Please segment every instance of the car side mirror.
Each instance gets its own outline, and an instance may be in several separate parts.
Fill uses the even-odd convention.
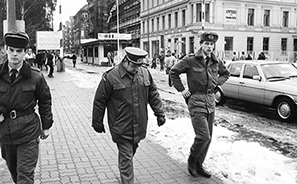
[[[256,76],[253,76],[253,80],[256,80],[261,81],[262,77],[258,75],[254,75]]]

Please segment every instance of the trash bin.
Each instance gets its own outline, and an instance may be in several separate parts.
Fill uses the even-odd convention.
[[[59,59],[57,63],[57,72],[64,72],[65,70],[65,62],[64,64],[63,59]]]

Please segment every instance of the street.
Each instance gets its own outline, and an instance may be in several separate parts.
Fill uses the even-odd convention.
[[[295,184],[297,180],[296,168],[297,164],[296,139],[297,128],[296,124],[288,124],[280,122],[273,117],[273,112],[266,108],[250,106],[242,102],[228,101],[226,105],[217,107],[213,139],[206,161],[206,166],[213,175],[211,179],[200,178],[192,178],[187,171],[187,158],[194,136],[192,127],[185,102],[180,93],[173,88],[168,86],[167,77],[164,71],[150,69],[163,101],[166,113],[167,121],[164,126],[158,128],[155,116],[149,107],[148,137],[140,143],[140,147],[135,157],[135,178],[137,184],[150,183],[173,183],[182,184],[195,183],[218,184],[236,184],[241,183],[252,184],[256,183],[267,184]],[[105,126],[108,131],[104,134],[98,134],[91,128],[91,113],[94,94],[103,72],[111,68],[88,65],[78,61],[76,69],[72,67],[71,60],[66,59],[66,72],[54,72],[54,78],[47,78],[47,71],[42,71],[50,85],[53,99],[54,126],[51,130],[51,137],[40,143],[40,158],[35,175],[35,183],[119,183],[119,175],[117,165],[117,149],[110,136],[106,121]],[[9,174],[2,160],[0,167],[0,178],[3,184],[11,183]],[[181,76],[185,84],[185,76]]]

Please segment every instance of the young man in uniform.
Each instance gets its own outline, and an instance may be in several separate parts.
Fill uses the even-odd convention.
[[[5,160],[14,182],[18,184],[34,184],[34,172],[38,160],[39,146],[39,137],[42,139],[46,139],[49,135],[49,130],[53,123],[53,119],[51,109],[52,104],[50,90],[43,76],[38,69],[31,68],[30,64],[25,61],[26,48],[27,48],[29,41],[29,37],[25,32],[17,31],[10,31],[4,35],[4,41],[8,59],[0,65],[0,108],[2,109],[0,112],[0,141],[2,158]],[[38,103],[39,117],[35,112],[35,107]]]
[[[188,170],[190,174],[196,177],[199,175],[206,177],[212,176],[202,167],[211,141],[212,136],[213,124],[215,113],[215,97],[214,95],[215,89],[218,85],[222,85],[229,77],[229,72],[226,68],[221,60],[215,56],[213,52],[215,43],[218,39],[218,35],[213,32],[204,32],[201,36],[200,42],[201,48],[193,55],[185,57],[171,68],[170,72],[170,76],[174,86],[183,96],[186,100],[190,114],[195,134],[195,139],[190,151],[190,155],[188,161]],[[180,76],[183,72],[187,74],[187,79],[188,89],[185,88],[181,81]]]
[[[92,126],[96,132],[100,133],[105,132],[103,121],[106,107],[108,114],[108,122],[111,135],[113,140],[117,145],[119,152],[119,156],[118,165],[120,172],[122,184],[134,184],[133,158],[139,142],[146,137],[148,115],[147,112],[147,106],[149,103],[156,117],[159,127],[165,123],[165,117],[160,97],[152,77],[148,69],[142,66],[143,60],[147,54],[147,52],[141,49],[133,47],[125,47],[126,55],[120,64],[103,74],[102,78],[96,92],[94,100],[93,109]]]

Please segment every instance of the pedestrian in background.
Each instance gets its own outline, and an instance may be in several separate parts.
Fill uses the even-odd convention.
[[[76,67],[76,63],[77,57],[73,51],[72,55],[71,60],[72,58],[73,66],[74,67]]]
[[[253,59],[249,53],[245,59],[246,60],[253,60]]]
[[[266,60],[267,59],[264,53],[265,52],[261,52],[259,55],[257,60]]]
[[[2,113],[2,117],[0,123],[0,141],[2,158],[5,160],[11,175],[13,182],[19,184],[34,184],[34,172],[38,160],[39,148],[39,135],[41,139],[46,139],[49,135],[49,130],[52,126],[53,120],[51,109],[51,97],[50,90],[43,76],[38,70],[31,67],[29,63],[25,62],[25,52],[29,42],[29,37],[25,32],[17,31],[10,31],[4,35],[4,41],[8,58],[5,62],[0,65],[0,84],[1,88],[0,93],[0,105]],[[35,112],[35,105],[38,104],[39,116]]]
[[[40,51],[39,50],[36,56],[36,60],[37,66],[41,71],[42,69],[43,61],[43,57],[44,57],[42,52]]]
[[[36,57],[34,53],[33,53],[31,48],[29,48],[28,51],[25,56],[25,60],[32,66],[35,66],[36,62],[35,61]]]
[[[241,53],[240,60],[245,60],[246,59],[245,52],[243,50]]]
[[[55,53],[48,52],[47,57],[47,61],[46,65],[50,66],[49,67],[49,72],[48,77],[53,78],[54,76],[53,75],[54,69],[54,65],[53,58],[54,60],[54,55],[53,54]]]
[[[188,170],[191,175],[195,177],[199,175],[206,177],[210,177],[212,175],[202,167],[208,151],[212,136],[214,116],[215,116],[215,94],[214,96],[215,89],[218,85],[222,85],[229,77],[229,72],[221,60],[215,56],[213,52],[215,44],[218,39],[218,35],[213,32],[204,32],[201,36],[200,42],[201,48],[194,54],[185,57],[171,68],[170,75],[174,86],[183,96],[186,99],[192,122],[195,134],[194,142],[190,150],[190,154],[188,160]],[[182,84],[180,76],[182,73],[186,73],[187,77],[187,83],[189,89],[185,89],[184,85]]]
[[[147,112],[147,105],[149,104],[154,112],[159,126],[163,125],[165,122],[165,117],[159,93],[151,75],[147,68],[142,67],[143,59],[147,54],[147,52],[141,49],[133,47],[125,47],[126,54],[121,63],[117,65],[110,70],[104,73],[97,89],[95,96],[93,105],[92,126],[97,133],[105,133],[103,121],[106,107],[107,108],[109,129],[113,140],[116,144],[118,149],[118,165],[121,177],[122,184],[134,184],[133,159],[139,142],[146,137],[148,115]]]
[[[157,61],[159,60],[158,55],[159,54],[154,54],[152,61],[151,67],[152,69],[156,69],[157,67]]]
[[[173,52],[172,54],[170,50],[167,51],[167,56],[165,58],[165,66],[166,70],[165,68],[166,73],[168,76],[168,83],[169,87],[172,87],[172,84],[171,79],[169,73],[171,68],[176,62],[175,54]]]
[[[160,67],[160,71],[163,71],[164,70],[165,58],[164,52],[162,51],[159,57]]]

